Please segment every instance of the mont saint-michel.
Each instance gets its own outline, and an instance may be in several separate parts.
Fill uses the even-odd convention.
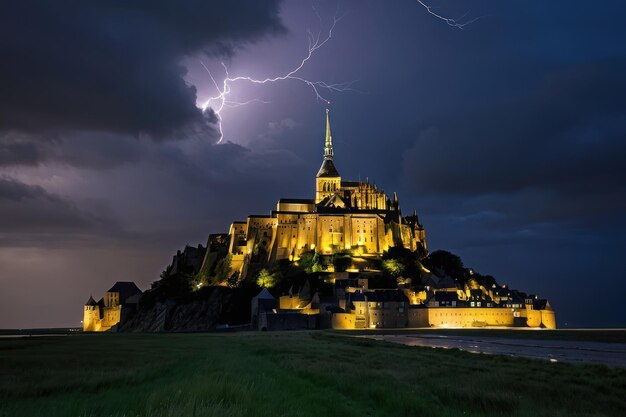
[[[490,276],[466,267],[458,256],[443,250],[428,252],[426,232],[415,210],[404,216],[397,193],[387,194],[381,186],[367,181],[345,179],[340,173],[341,154],[335,160],[329,111],[326,110],[323,158],[309,199],[280,198],[270,214],[250,215],[244,220],[232,221],[228,233],[210,234],[206,246],[187,247],[175,255],[171,263],[147,292],[143,292],[132,282],[121,281],[114,284],[98,302],[91,296],[84,307],[83,331],[160,331],[205,330],[234,326],[256,330],[416,328],[482,328],[499,327],[556,328],[555,314],[548,301],[534,294],[514,289]]]

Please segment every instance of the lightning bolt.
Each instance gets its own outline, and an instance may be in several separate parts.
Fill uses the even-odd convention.
[[[331,103],[321,92],[334,92],[357,91],[351,87],[355,81],[340,83],[327,83],[323,81],[315,81],[305,78],[299,74],[316,52],[331,40],[335,27],[342,17],[333,16],[333,22],[325,36],[322,39],[321,18],[316,9],[312,8],[320,21],[320,29],[315,35],[308,29],[308,52],[295,67],[281,75],[259,79],[248,76],[239,76],[231,77],[225,64],[221,62],[225,75],[220,87],[206,65],[200,62],[209,75],[217,91],[217,95],[208,98],[201,108],[205,112],[210,106],[217,116],[219,137],[218,143],[221,143],[224,137],[221,113],[227,108],[237,107],[252,103],[269,103],[259,99],[254,99],[243,102],[234,102],[227,99],[231,91],[232,85],[239,82],[247,82],[255,84],[265,84],[291,80],[302,83],[311,88],[317,100]]]
[[[450,26],[462,30],[467,26],[486,16],[480,16],[465,22],[461,21],[467,16],[467,12],[459,18],[455,19],[445,17],[435,12],[433,7],[425,3],[421,0],[417,0],[417,3],[424,7],[428,13],[443,21]]]

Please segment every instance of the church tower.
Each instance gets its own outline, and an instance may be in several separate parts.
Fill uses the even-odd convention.
[[[341,186],[341,178],[333,162],[333,149],[329,118],[329,109],[326,109],[326,128],[324,154],[324,159],[316,178],[316,204],[318,204],[325,198],[339,191]]]

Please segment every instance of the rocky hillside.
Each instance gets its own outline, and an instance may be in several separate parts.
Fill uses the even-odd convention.
[[[127,320],[118,326],[118,331],[123,332],[187,332],[215,330],[218,326],[223,324],[234,325],[246,324],[250,318],[250,301],[253,296],[244,290],[221,287],[211,287],[195,293],[191,296],[151,300],[149,296],[142,300],[137,311]]]

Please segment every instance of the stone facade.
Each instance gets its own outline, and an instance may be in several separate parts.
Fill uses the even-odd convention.
[[[98,332],[107,331],[125,320],[131,313],[135,311],[142,292],[133,282],[126,282],[118,281],[106,292],[105,296],[97,302],[91,296],[84,306],[83,327],[83,331],[88,332]]]
[[[380,256],[392,246],[400,246],[413,250],[426,251],[426,233],[415,212],[410,216],[403,217],[396,192],[390,199],[384,191],[368,181],[344,181],[335,167],[328,111],[326,117],[326,133],[323,163],[316,177],[315,199],[279,199],[275,209],[266,215],[251,215],[244,221],[233,222],[230,226],[228,252],[231,256],[231,271],[244,277],[253,256],[257,256],[256,261],[272,262],[283,259],[297,260],[303,252],[313,250],[323,254],[332,254],[341,250],[357,251],[361,254]]]

